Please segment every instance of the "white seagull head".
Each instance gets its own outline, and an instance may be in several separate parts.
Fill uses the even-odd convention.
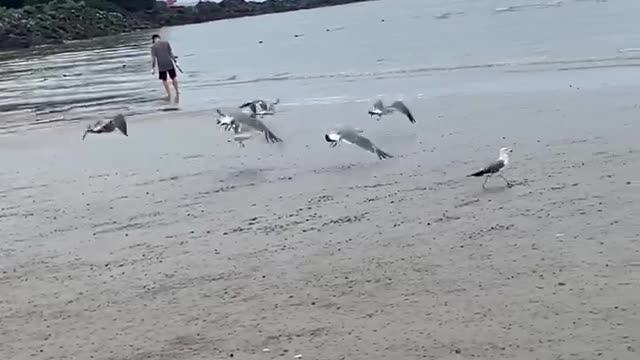
[[[509,158],[509,154],[513,152],[514,151],[510,148],[506,147],[502,147],[499,152],[499,160],[502,160],[506,162],[504,163],[508,162]]]
[[[326,141],[329,142],[331,147],[335,147],[338,143],[340,140],[340,134],[336,131],[331,131],[327,133],[324,135]]]
[[[230,130],[233,125],[235,125],[235,122],[233,117],[223,113],[219,110],[217,110],[217,112],[219,116],[216,120],[217,125],[218,125],[225,128],[225,130]]]

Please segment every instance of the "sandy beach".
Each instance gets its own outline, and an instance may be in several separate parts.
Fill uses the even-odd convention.
[[[0,359],[292,359],[299,354],[305,359],[637,359],[640,352],[640,210],[640,126],[638,120],[638,88],[570,89],[561,91],[443,96],[411,101],[417,125],[395,115],[377,122],[366,115],[368,103],[286,108],[267,123],[285,143],[273,146],[256,138],[241,149],[216,127],[211,112],[186,112],[130,117],[130,137],[114,134],[81,139],[83,123],[2,136],[0,170]],[[374,143],[397,157],[386,161],[346,144],[330,150],[322,132],[341,122],[361,127]],[[490,180],[488,191],[481,190],[482,180],[464,177],[496,157],[500,145],[513,147],[512,165],[504,174],[517,185],[507,190],[499,179]]]

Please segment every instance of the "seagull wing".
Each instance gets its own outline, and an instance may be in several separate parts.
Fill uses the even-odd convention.
[[[355,131],[341,131],[340,134],[342,141],[359,146],[360,147],[365,150],[375,154],[381,159],[393,158],[393,156],[385,152],[377,147],[367,138],[361,135]]]
[[[392,103],[390,107],[391,107],[399,111],[409,118],[409,119],[411,123],[415,123],[416,121],[412,114],[405,104],[401,101],[396,101]]]
[[[125,119],[124,115],[120,114],[117,114],[112,121],[113,125],[121,132],[126,136],[128,136],[127,129],[127,123]]]
[[[383,111],[384,109],[384,105],[382,101],[382,100],[379,99],[374,103],[373,108],[376,110]]]
[[[239,108],[245,108],[255,104],[258,100],[254,100],[254,101],[247,102],[239,106]]]
[[[93,129],[101,133],[109,133],[113,132],[116,128],[115,124],[113,119],[103,124],[99,127],[95,129]]]
[[[232,115],[235,121],[244,126],[252,128],[257,131],[264,133],[267,142],[282,142],[282,140],[266,127],[263,122],[256,118],[240,112]]]
[[[470,177],[477,177],[485,175],[493,174],[498,173],[503,167],[504,169],[505,164],[503,160],[498,160],[496,161],[491,163],[480,170],[476,172],[469,175],[467,176]]]
[[[268,110],[269,106],[268,105],[265,101],[261,100],[259,100],[255,102],[256,111],[264,111]]]
[[[88,126],[89,129],[95,130],[99,129],[104,126],[104,122],[102,120],[98,120],[92,125]]]
[[[251,112],[255,114],[258,110],[258,107],[262,100],[253,100],[255,101],[248,102],[243,104],[238,107],[241,108],[246,108],[248,107],[251,111]]]

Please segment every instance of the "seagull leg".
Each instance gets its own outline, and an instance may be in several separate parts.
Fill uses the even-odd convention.
[[[486,189],[486,183],[487,183],[490,176],[491,175],[487,175],[485,178],[485,180],[482,185],[482,188],[485,189]]]
[[[508,188],[510,188],[514,186],[512,182],[511,182],[507,179],[501,174],[498,175],[505,181]]]

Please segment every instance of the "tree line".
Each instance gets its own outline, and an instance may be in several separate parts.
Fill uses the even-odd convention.
[[[131,11],[131,12],[151,9],[154,7],[156,0],[84,0],[83,2],[88,6],[107,11]],[[0,7],[13,8],[21,8],[25,6],[35,6],[50,3],[66,3],[71,0],[0,0]]]

